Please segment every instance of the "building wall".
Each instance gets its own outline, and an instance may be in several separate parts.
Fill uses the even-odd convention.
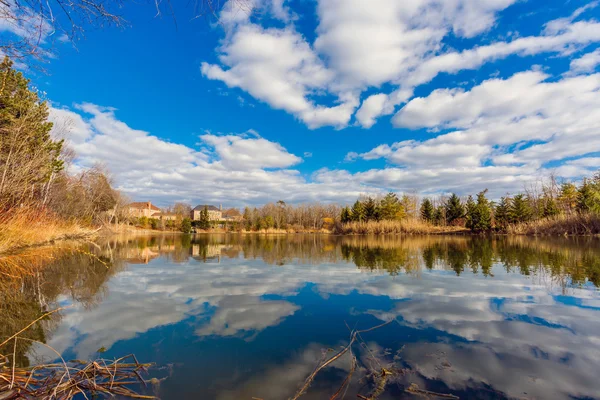
[[[146,217],[150,218],[153,214],[157,212],[158,211],[147,208],[142,208],[144,209],[134,207],[130,207],[129,210],[129,215],[132,217],[138,218],[142,217]]]
[[[211,221],[217,221],[221,220],[222,214],[222,212],[217,210],[208,210],[208,214],[210,222]],[[193,220],[200,220],[200,217],[202,210],[194,210],[193,213]]]

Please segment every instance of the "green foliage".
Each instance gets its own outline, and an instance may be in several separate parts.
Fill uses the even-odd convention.
[[[527,197],[523,194],[517,194],[512,200],[509,213],[510,216],[509,219],[511,223],[521,223],[529,221],[531,219],[532,213]]]
[[[207,206],[206,206],[201,210],[198,225],[199,229],[208,230],[210,227],[210,220]]]
[[[554,198],[548,195],[545,195],[542,199],[543,204],[541,216],[544,218],[552,217],[557,215],[560,214],[560,210],[557,203]]]
[[[446,210],[444,205],[440,205],[435,209],[434,216],[434,223],[437,225],[445,225],[446,218],[445,214]]]
[[[588,212],[600,214],[600,179],[597,178],[592,180],[586,179],[585,178],[578,191],[577,202],[577,212]]]
[[[432,203],[430,199],[429,198],[425,198],[422,203],[421,205],[420,212],[421,218],[425,221],[430,222],[430,223],[434,221],[435,217],[435,211]]]
[[[457,195],[453,193],[447,201],[445,206],[446,216],[446,222],[450,225],[454,225],[460,222],[460,220],[464,217],[465,211],[460,199]]]
[[[397,220],[403,218],[403,208],[396,194],[390,192],[382,199],[379,207],[380,213],[380,219],[385,220]]]
[[[253,214],[250,208],[245,206],[243,215],[244,225],[244,229],[248,231],[252,230],[253,225],[252,220]]]
[[[475,208],[475,212],[472,221],[472,225],[471,229],[476,232],[482,232],[489,231],[492,226],[492,212],[491,205],[489,201],[486,197],[487,189],[477,194],[477,203]]]
[[[364,207],[364,211],[365,221],[379,221],[380,219],[380,210],[379,206],[375,200],[371,197],[369,197],[363,202]]]
[[[474,222],[476,210],[476,204],[473,199],[472,196],[469,196],[465,206],[465,224],[466,228],[473,230],[474,230]]]
[[[14,69],[12,61],[5,57],[0,66],[0,197],[6,205],[14,205],[21,202],[26,195],[29,199],[33,194],[42,197],[44,185],[54,175],[64,168],[63,162],[60,158],[63,144],[62,140],[56,141],[49,135],[53,124],[48,121],[48,108],[46,103],[40,100],[37,93],[29,89],[29,80]]]
[[[502,197],[495,210],[494,216],[496,228],[504,231],[507,227],[510,222],[510,218],[511,200],[509,197]]]
[[[346,206],[346,207],[343,208],[341,212],[340,219],[342,223],[347,223],[352,221],[352,214],[350,208]]]
[[[264,218],[264,227],[268,229],[273,228],[274,226],[274,220],[272,216],[269,215]]]
[[[183,219],[181,223],[181,232],[188,234],[191,233],[192,229],[191,221],[190,218],[186,218],[188,217],[184,218]]]
[[[143,228],[148,228],[149,226],[149,221],[148,217],[144,216],[138,219],[138,226],[142,227]]]
[[[572,183],[565,182],[561,186],[559,195],[558,200],[563,211],[567,212],[571,212],[575,210],[577,206],[578,191],[576,185]]]
[[[362,202],[358,200],[354,203],[354,204],[352,208],[352,214],[351,212],[352,221],[358,222],[362,222],[365,221],[365,210]]]
[[[154,230],[158,229],[159,225],[159,220],[155,218],[151,218],[148,220],[150,225],[151,229],[155,229]]]

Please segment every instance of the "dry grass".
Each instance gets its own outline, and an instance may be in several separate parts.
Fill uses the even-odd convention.
[[[91,232],[91,230],[84,228],[77,223],[60,220],[49,213],[43,210],[27,208],[19,208],[6,212],[0,213],[0,254],[24,247],[39,244],[58,239],[81,236]]]
[[[563,236],[588,235],[600,235],[600,215],[591,214],[582,214],[560,215],[555,217],[509,226],[507,230],[508,234],[518,235]]]
[[[61,310],[57,309],[46,313],[34,320],[14,334],[0,343],[0,348],[13,349],[11,353],[6,355],[0,354],[0,399],[4,400],[23,399],[71,399],[80,394],[85,398],[113,397],[117,396],[142,399],[154,399],[154,396],[141,395],[132,390],[130,386],[146,385],[146,381],[140,376],[153,364],[140,364],[133,354],[114,360],[99,359],[92,361],[71,360],[67,363],[55,349],[40,341],[20,336],[40,321]],[[17,343],[24,341],[34,342],[47,347],[55,353],[60,361],[56,363],[36,365],[32,367],[21,367],[16,364],[17,352]]]
[[[379,235],[386,234],[421,234],[426,235],[430,234],[459,233],[468,231],[464,227],[445,226],[447,227],[437,226],[415,219],[409,219],[400,221],[385,221],[353,222],[343,224],[336,229],[334,233],[343,235],[354,234],[364,235],[369,234]]]

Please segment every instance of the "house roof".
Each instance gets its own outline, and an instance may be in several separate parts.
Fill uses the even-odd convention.
[[[226,217],[238,217],[242,215],[237,209],[233,208],[223,211],[223,216]]]
[[[210,211],[220,211],[219,208],[216,207],[212,205],[198,205],[192,210],[195,211],[201,211],[205,208],[206,208]]]
[[[131,208],[144,209],[148,209],[156,211],[160,211],[160,208],[157,207],[151,204],[151,202],[132,202],[134,203],[130,203],[129,206]]]

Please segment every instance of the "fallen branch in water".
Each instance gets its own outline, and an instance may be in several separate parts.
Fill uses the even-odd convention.
[[[78,394],[82,394],[85,398],[102,396],[108,397],[121,396],[140,399],[155,399],[154,396],[139,395],[127,386],[143,384],[145,387],[145,382],[140,373],[145,372],[153,364],[143,364],[138,362],[134,355],[129,355],[115,360],[100,359],[90,362],[75,360],[65,363],[47,364],[26,368],[7,367],[8,361],[0,362],[0,399],[4,400],[21,399],[71,399]]]
[[[291,400],[296,400],[304,394],[305,394],[308,388],[319,372],[332,363],[338,359],[349,351],[351,352],[351,348],[354,343],[359,335],[363,333],[369,332],[382,327],[394,321],[393,319],[374,327],[368,329],[362,330],[358,330],[352,331],[349,344],[336,354],[327,360],[321,363],[306,380],[304,384]],[[336,399],[337,393],[331,398]],[[341,389],[337,392],[341,392]],[[348,382],[350,380],[347,378]]]
[[[139,363],[135,356],[131,354],[115,360],[99,359],[92,361],[73,360],[66,362],[54,348],[42,342],[19,336],[33,326],[39,321],[64,308],[60,308],[44,314],[7,339],[0,343],[0,348],[14,340],[11,357],[0,353],[0,400],[33,399],[55,399],[68,400],[80,394],[86,399],[101,397],[113,397],[117,396],[140,399],[153,399],[157,397],[138,394],[129,387],[141,385],[146,386],[146,382],[141,375],[153,364],[147,363]],[[55,353],[60,360],[60,363],[43,364],[30,367],[17,367],[16,362],[16,349],[18,340],[30,341],[47,347]]]

